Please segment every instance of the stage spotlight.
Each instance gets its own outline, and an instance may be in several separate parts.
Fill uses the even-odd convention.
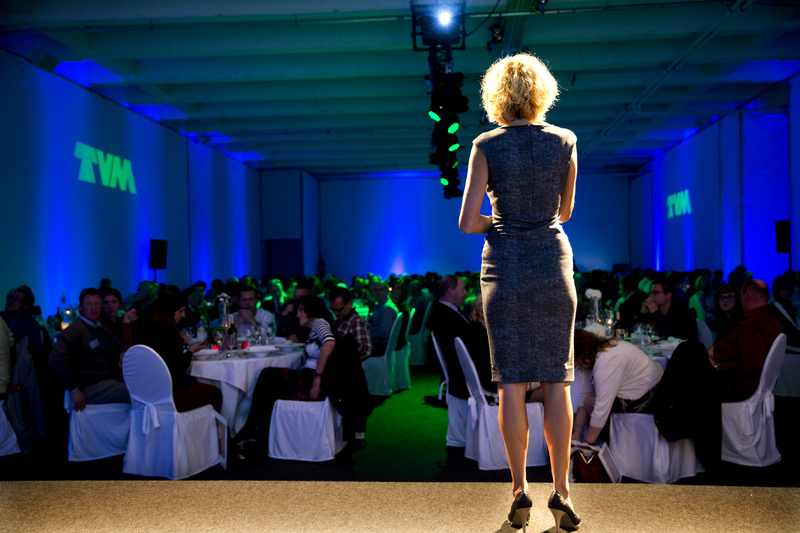
[[[466,0],[459,0],[411,0],[412,20],[412,37],[415,51],[428,51],[446,48],[448,50],[464,50],[466,37],[465,18]]]
[[[439,23],[443,26],[449,26],[449,25],[452,20],[452,14],[448,11],[440,11],[437,16]]]

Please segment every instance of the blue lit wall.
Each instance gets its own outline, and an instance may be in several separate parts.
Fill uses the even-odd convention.
[[[462,234],[458,227],[461,199],[443,199],[443,188],[437,179],[397,179],[369,179],[354,181],[320,181],[322,253],[328,272],[348,280],[355,274],[364,275],[369,272],[385,276],[391,273],[423,273],[434,270],[441,274],[463,270],[480,271],[483,236]],[[596,268],[610,269],[614,263],[628,263],[627,185],[624,179],[613,178],[578,177],[576,205],[573,217],[564,227],[571,241],[578,267],[584,270]],[[482,214],[490,215],[492,209],[486,196],[482,208]]]
[[[302,193],[302,231],[304,274],[310,275],[318,273],[320,226],[320,192],[319,183],[316,178],[304,172],[301,179]]]
[[[216,278],[241,277],[247,274],[257,277],[261,275],[260,246],[261,232],[259,222],[259,172],[203,146],[188,141],[189,165],[189,180],[191,256],[191,281],[203,280],[208,283]]]
[[[788,117],[784,115],[766,115],[748,111],[743,116],[742,124],[744,136],[743,165],[744,187],[744,263],[747,269],[754,273],[754,277],[765,280],[769,284],[789,267],[788,254],[777,254],[776,249],[775,221],[790,219]]]
[[[789,117],[790,139],[790,173],[792,228],[792,248],[793,270],[800,270],[800,80],[796,77],[789,81],[789,102],[790,110]]]
[[[789,267],[788,255],[776,253],[775,221],[790,219],[796,227],[796,209],[792,213],[792,183],[790,173],[790,161],[797,151],[790,149],[789,119],[787,113],[769,114],[751,110],[728,117],[676,147],[654,162],[651,172],[631,183],[632,254],[634,267],[684,271],[696,268],[722,269],[725,277],[744,260],[744,264],[756,277],[769,283]],[[667,197],[679,191],[690,191],[691,213],[668,215]]]
[[[187,168],[187,139],[55,75],[44,72],[6,53],[0,53],[0,158],[3,162],[0,181],[4,207],[0,212],[2,260],[0,264],[0,295],[19,284],[30,285],[44,313],[53,314],[64,291],[70,303],[76,303],[81,288],[98,285],[102,277],[109,277],[124,296],[133,292],[139,280],[154,278],[148,266],[150,238],[168,240],[167,270],[158,272],[158,281],[185,286],[189,284],[191,267],[195,278],[218,270],[214,262],[225,256],[220,266],[238,271],[259,269],[258,238],[242,227],[243,219],[258,229],[258,210],[248,203],[226,200],[229,234],[237,237],[232,241],[224,241],[213,262],[203,250],[204,229],[192,232],[194,261],[190,263],[188,190],[191,177]],[[120,167],[128,159],[137,193],[101,184],[103,176],[98,163],[89,166],[96,183],[78,180],[83,160],[75,156],[77,142],[91,148],[91,154],[118,155]],[[235,179],[238,162],[218,161],[212,156],[196,159],[193,176],[202,176],[206,165],[216,177],[198,185],[192,200],[193,225],[214,214],[216,195],[202,193],[199,189],[213,186],[225,191],[219,180]]]

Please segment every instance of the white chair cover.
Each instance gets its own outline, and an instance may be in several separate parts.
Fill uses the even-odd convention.
[[[364,361],[363,367],[370,394],[376,396],[391,396],[392,392],[392,373],[394,358],[394,346],[396,346],[402,324],[402,315],[398,313],[391,330],[384,355],[379,357],[371,357]]]
[[[696,455],[693,441],[689,439],[682,439],[672,443],[667,440],[659,433],[652,414],[612,413],[610,421],[610,451],[619,472],[622,476],[652,484],[671,484],[682,478],[691,477],[704,470]]]
[[[342,435],[342,419],[328,398],[323,401],[302,401],[280,400],[276,401],[273,408],[269,432],[269,440],[268,453],[269,457],[277,459],[318,462],[331,460],[345,447]]]
[[[430,334],[430,330],[428,327],[429,318],[433,308],[433,300],[427,305],[420,328],[417,334],[407,336],[407,340],[410,346],[409,365],[414,366],[424,365],[426,360],[428,338]]]
[[[406,343],[402,348],[394,352],[394,362],[392,376],[392,387],[394,391],[406,390],[410,388],[410,374],[408,361],[410,350],[410,345],[408,340],[412,323],[414,318],[415,309],[411,309],[409,316],[405,334]]]
[[[180,479],[192,476],[219,463],[219,446],[214,411],[210,404],[187,412],[177,412],[172,395],[172,383],[168,368],[159,355],[147,346],[137,345],[128,350],[123,361],[123,374],[131,396],[131,423],[127,451],[123,464],[124,473]]]
[[[446,387],[448,390],[445,397],[448,408],[448,427],[446,435],[446,445],[454,447],[466,447],[467,427],[469,415],[469,407],[468,400],[455,397],[449,394],[449,376],[446,364],[435,336],[435,334],[431,333],[431,338],[445,377],[445,381],[440,389],[440,400],[442,387]]]
[[[479,470],[500,470],[509,468],[505,447],[498,422],[499,406],[490,406],[486,399],[486,392],[481,385],[473,362],[461,338],[455,338],[456,352],[463,371],[470,394],[469,405],[469,421],[466,438],[465,457],[478,461]],[[548,452],[544,435],[543,422],[544,409],[542,403],[527,403],[526,408],[529,426],[529,440],[526,466],[543,466],[548,464]]]
[[[697,327],[698,331],[698,340],[705,346],[706,350],[709,350],[713,344],[713,336],[711,331],[705,321],[696,318]]]
[[[68,460],[76,462],[89,461],[126,454],[130,428],[130,415],[131,405],[127,403],[97,404],[87,404],[83,411],[75,411],[72,395],[69,391],[65,391],[64,400],[64,409],[69,415],[69,429]]]
[[[774,397],[772,391],[783,363],[786,346],[786,334],[779,334],[767,355],[756,392],[749,398],[741,402],[722,404],[722,427],[723,431],[722,452],[722,460],[746,466],[767,466],[778,462],[782,458],[777,448],[774,424]]]
[[[13,429],[4,412],[4,404],[5,400],[0,400],[0,456],[15,454],[21,452]]]

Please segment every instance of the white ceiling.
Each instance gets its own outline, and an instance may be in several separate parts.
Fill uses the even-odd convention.
[[[433,124],[426,115],[431,100],[424,76],[428,74],[427,53],[413,52],[409,0],[296,0],[289,2],[251,0],[140,0],[136,2],[99,0],[0,0],[0,47],[55,72],[257,168],[300,168],[323,179],[400,175],[439,175],[428,159]],[[471,109],[462,116],[460,160],[466,161],[471,139],[492,126],[481,122],[478,78],[499,54],[528,49],[547,62],[562,87],[562,96],[547,119],[578,134],[581,174],[638,175],[652,159],[717,119],[759,97],[755,106],[779,111],[788,101],[780,89],[760,97],[776,84],[800,71],[800,3],[784,1],[549,0],[543,14],[532,14],[536,0],[499,0],[493,17],[486,21],[496,2],[490,0],[467,0],[467,50],[453,52],[455,71],[463,72]],[[485,45],[499,14],[505,22],[504,43],[490,54]]]

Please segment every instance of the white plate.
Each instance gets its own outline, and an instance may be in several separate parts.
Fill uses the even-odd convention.
[[[210,349],[206,348],[208,349],[202,349],[196,352],[194,355],[196,357],[201,356],[199,357],[205,356],[207,357],[215,355],[219,353],[219,351],[214,349]]]
[[[285,344],[288,342],[286,338],[282,337],[274,337],[272,341],[271,340],[271,344],[278,345]]]
[[[248,347],[245,351],[255,354],[268,352],[277,351],[278,348],[276,346],[266,345],[256,345]]]

